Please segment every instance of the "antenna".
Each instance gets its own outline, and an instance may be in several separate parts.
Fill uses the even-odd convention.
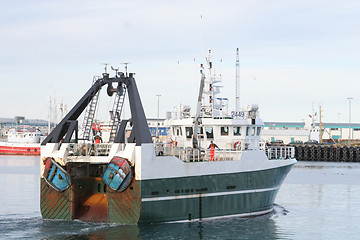
[[[130,64],[130,62],[124,62],[120,64],[124,64],[125,66],[125,73],[127,77],[128,75],[128,64]]]
[[[240,111],[240,72],[239,55],[239,48],[237,48],[236,51],[236,69],[235,67],[236,73],[236,79],[235,77],[236,85],[236,89],[235,87],[236,95],[235,93],[236,99],[236,105],[235,109],[237,112]]]
[[[104,67],[105,73],[107,73],[107,66],[110,64],[108,63],[103,63]]]
[[[116,68],[116,69],[112,66],[111,65],[111,69],[116,72],[116,78],[118,76],[118,72],[119,68]]]

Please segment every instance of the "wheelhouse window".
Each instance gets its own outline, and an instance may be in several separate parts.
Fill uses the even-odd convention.
[[[251,127],[247,127],[246,130],[246,136],[249,136],[250,128]]]
[[[233,127],[233,130],[234,136],[240,136],[241,134],[241,127],[240,126],[237,126]]]
[[[198,127],[198,128],[197,132],[199,136],[200,134],[200,138],[204,138],[203,133],[203,128],[202,127]]]
[[[261,131],[261,127],[257,127],[257,136],[260,136]]]
[[[176,130],[176,135],[178,136],[182,136],[182,131],[181,127],[177,127]]]
[[[255,132],[256,128],[254,127],[252,127],[251,135],[254,136],[255,134]]]
[[[229,127],[221,127],[221,135],[223,136],[227,136],[229,133]]]
[[[205,127],[205,132],[208,139],[212,139],[213,137],[213,127]]]
[[[186,135],[187,138],[191,138],[193,134],[193,128],[191,127],[185,127]]]

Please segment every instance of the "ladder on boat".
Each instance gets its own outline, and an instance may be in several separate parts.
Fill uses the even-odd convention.
[[[83,134],[82,137],[83,140],[90,140],[90,136],[93,120],[94,122],[94,118],[98,101],[100,91],[98,91],[95,95],[90,102],[87,107],[84,115],[84,119],[82,127]],[[98,76],[94,76],[92,84],[93,84],[98,80],[101,78]]]
[[[119,127],[120,119],[120,117],[125,99],[126,91],[125,85],[121,84],[123,85],[116,91],[112,112],[111,110],[110,113],[111,119],[110,126],[111,126],[109,142],[113,142],[114,140]]]

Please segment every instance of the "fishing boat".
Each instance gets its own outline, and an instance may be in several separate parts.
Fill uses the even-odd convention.
[[[260,146],[260,135],[262,122],[258,117],[257,107],[252,106],[238,119],[234,117],[221,118],[213,112],[212,116],[205,112],[173,122],[170,128],[179,138],[169,143],[154,144],[152,140],[139,94],[133,74],[116,72],[113,78],[105,71],[102,76],[95,79],[92,86],[72,109],[41,144],[41,212],[44,219],[58,219],[130,224],[188,221],[234,216],[243,217],[261,215],[273,211],[275,197],[285,177],[295,163],[293,148],[279,148],[265,149]],[[111,126],[109,142],[94,144],[90,133],[99,91],[106,84],[108,96],[116,95],[111,116]],[[120,119],[123,103],[127,92],[131,114],[131,119]],[[206,149],[211,137],[207,127],[213,126],[213,136],[220,149]],[[83,129],[78,135],[78,117],[85,110]],[[227,127],[228,136],[220,135],[215,131]],[[202,74],[200,90],[205,86],[206,79]],[[235,126],[240,135],[230,141],[235,132]],[[126,131],[130,126],[131,130],[130,136]],[[219,141],[223,136],[224,142]]]
[[[0,154],[17,155],[40,155],[40,139],[42,135],[41,131],[39,129],[31,127],[18,127],[9,129],[7,136],[7,142],[0,142]]]

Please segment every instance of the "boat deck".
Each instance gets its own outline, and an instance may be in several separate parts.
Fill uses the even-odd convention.
[[[247,148],[249,149],[196,149],[188,147],[188,148],[176,146],[172,142],[171,144],[165,143],[155,143],[155,152],[157,156],[174,156],[184,162],[193,162],[216,161],[226,161],[239,160],[241,155],[245,151],[255,151],[255,149]],[[68,149],[68,156],[71,158],[67,161],[90,162],[92,161],[97,162],[102,159],[103,162],[104,158],[101,158],[109,155],[112,144],[111,143],[91,144],[77,144],[69,144]],[[277,159],[287,159],[295,157],[295,148],[288,146],[264,146],[256,151],[265,151],[265,153],[270,160]],[[123,145],[123,150],[125,146]]]

